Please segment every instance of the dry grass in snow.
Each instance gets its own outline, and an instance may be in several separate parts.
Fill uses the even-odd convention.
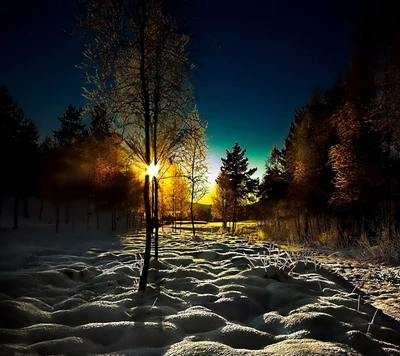
[[[9,355],[118,355],[400,355],[400,324],[365,302],[365,296],[347,281],[318,263],[311,252],[288,253],[265,242],[250,246],[245,239],[222,236],[216,241],[210,237],[193,241],[172,234],[161,238],[160,260],[151,262],[147,293],[136,292],[136,286],[141,266],[141,253],[144,246],[144,235],[126,235],[118,237],[96,237],[48,235],[36,236],[19,236],[11,234],[2,236],[0,275],[0,354]]]

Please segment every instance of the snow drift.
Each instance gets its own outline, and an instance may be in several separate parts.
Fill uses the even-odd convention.
[[[397,323],[368,304],[362,304],[360,296],[327,271],[308,264],[299,265],[289,274],[267,263],[269,258],[279,259],[281,251],[271,249],[269,244],[250,245],[241,240],[221,239],[217,242],[209,238],[194,242],[172,235],[161,237],[160,260],[151,262],[147,293],[136,292],[141,260],[139,256],[144,247],[144,238],[141,234],[88,238],[78,234],[67,236],[48,234],[26,236],[11,231],[1,237],[0,278],[0,354],[59,355],[100,355],[104,354],[147,355],[391,355],[400,355],[400,331]]]

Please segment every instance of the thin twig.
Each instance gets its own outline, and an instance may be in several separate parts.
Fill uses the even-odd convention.
[[[368,335],[371,325],[373,325],[376,315],[378,311],[378,310],[377,308],[370,323],[368,323],[367,333]]]

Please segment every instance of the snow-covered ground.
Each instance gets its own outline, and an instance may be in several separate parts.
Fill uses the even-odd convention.
[[[352,286],[320,265],[298,262],[308,260],[306,255],[292,256],[267,244],[249,245],[246,239],[233,239],[229,236],[205,235],[195,242],[176,234],[162,236],[160,242],[160,260],[151,262],[148,287],[145,293],[136,292],[144,243],[144,234],[85,232],[72,232],[63,225],[59,234],[55,234],[52,224],[38,223],[34,227],[22,225],[19,231],[2,229],[0,237],[0,355],[121,355],[395,355],[400,355],[400,328],[398,323],[370,305],[366,304]]]
[[[379,259],[364,250],[360,248],[351,248],[339,250],[335,250],[332,248],[320,247],[315,251],[318,256],[315,258],[324,263],[325,267],[335,272],[350,282],[365,293],[363,299],[379,309],[380,309],[400,322],[400,266],[379,262]]]

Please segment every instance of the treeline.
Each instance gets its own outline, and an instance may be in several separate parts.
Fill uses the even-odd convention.
[[[361,235],[371,240],[383,237],[392,241],[400,230],[400,43],[400,30],[396,16],[397,12],[390,2],[384,1],[376,4],[364,18],[357,44],[350,60],[348,69],[331,89],[324,92],[315,90],[309,102],[296,111],[282,150],[274,147],[266,162],[266,171],[260,186],[260,200],[258,204],[258,216],[269,221],[269,234],[291,234],[293,238],[303,242],[311,242],[321,238],[339,238],[339,242],[345,245],[358,241]]]
[[[113,128],[113,118],[104,105],[96,106],[85,116],[81,108],[79,109],[70,104],[63,115],[59,118],[60,128],[45,136],[44,140],[40,143],[38,127],[33,121],[24,117],[24,113],[5,86],[0,88],[0,155],[3,168],[0,177],[0,215],[2,211],[2,204],[5,197],[14,197],[14,228],[18,228],[18,218],[22,203],[24,216],[29,218],[28,197],[35,196],[43,200],[38,218],[41,219],[44,201],[54,204],[56,231],[61,218],[66,223],[74,222],[74,203],[81,202],[94,205],[97,217],[97,227],[99,227],[98,212],[104,210],[110,211],[112,215],[112,229],[115,229],[117,215],[117,211],[131,212],[141,207],[139,177],[135,175],[121,146],[121,137]],[[66,215],[60,218],[60,207],[63,203],[66,207]],[[84,122],[86,116],[89,122],[87,126]]]
[[[24,217],[29,218],[29,209],[28,198],[33,196],[42,200],[38,218],[42,219],[43,204],[50,202],[54,208],[54,220],[57,232],[60,221],[74,224],[74,204],[88,204],[88,216],[95,212],[97,229],[100,226],[99,212],[106,211],[111,213],[111,229],[116,230],[116,219],[121,215],[143,217],[144,211],[142,189],[146,167],[139,163],[127,146],[118,124],[108,108],[101,104],[84,113],[82,109],[70,104],[62,116],[58,118],[60,128],[46,135],[41,142],[37,125],[31,120],[25,118],[24,113],[5,86],[0,87],[0,156],[4,168],[0,177],[0,217],[3,212],[3,202],[6,197],[14,199],[14,228],[18,228],[18,219],[22,212]],[[211,220],[211,209],[196,203],[207,193],[207,151],[205,131],[206,126],[205,122],[194,131],[193,139],[185,141],[187,147],[175,151],[174,162],[164,162],[158,174],[160,220],[168,221],[179,220]],[[60,217],[60,210],[65,210],[65,214]],[[196,120],[200,120],[196,111],[194,113]]]

